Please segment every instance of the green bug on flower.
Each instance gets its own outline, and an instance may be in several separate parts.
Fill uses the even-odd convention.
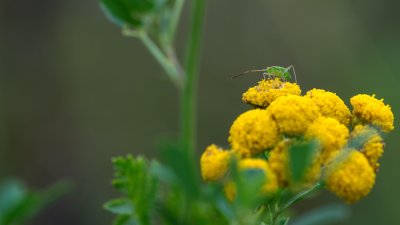
[[[297,83],[297,79],[294,67],[295,66],[291,65],[287,67],[275,66],[266,67],[265,69],[249,70],[242,73],[233,77],[232,78],[232,79],[244,75],[248,73],[255,72],[263,72],[264,79],[266,79],[266,76],[268,76],[268,79],[277,78],[281,79],[282,81],[286,81],[291,80],[292,77],[290,73],[290,70],[293,70],[293,74],[295,79],[296,84]]]

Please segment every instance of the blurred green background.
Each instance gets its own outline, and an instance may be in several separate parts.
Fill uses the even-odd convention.
[[[142,154],[151,157],[156,156],[155,143],[161,138],[175,135],[178,128],[178,94],[160,67],[138,40],[121,36],[120,31],[104,17],[96,0],[85,1],[23,0],[1,0],[0,8],[0,178],[15,176],[24,179],[30,186],[41,188],[61,178],[69,178],[75,182],[75,190],[35,218],[30,224],[84,225],[91,224],[102,225],[111,224],[111,216],[101,208],[101,204],[114,195],[110,182],[112,171],[110,160],[112,156],[129,153]],[[348,103],[351,96],[360,93],[376,94],[391,106],[396,118],[395,126],[399,128],[400,102],[399,98],[400,76],[400,3],[394,0],[334,1],[255,1],[209,0],[208,4],[198,94],[198,154],[211,142],[227,147],[227,132],[234,118],[249,107],[241,103],[241,93],[262,77],[253,74],[232,81],[229,77],[243,71],[273,65],[295,65],[298,81],[304,93],[315,86],[335,92]],[[375,188],[368,197],[352,207],[353,215],[346,224],[400,224],[399,206],[400,198],[399,130],[386,136],[386,150]],[[297,209],[302,212],[329,202],[339,202],[334,196],[324,193],[319,198],[303,202]],[[188,22],[187,9],[182,19],[177,46],[180,53],[183,48]]]

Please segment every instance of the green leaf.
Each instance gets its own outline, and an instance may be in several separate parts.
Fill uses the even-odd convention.
[[[313,161],[313,159],[318,149],[318,143],[315,141],[300,141],[298,142],[293,144],[289,149],[289,166],[291,177],[294,182],[300,182],[302,181],[307,170],[311,165]]]
[[[268,174],[265,174],[264,171],[257,169],[252,169],[240,170],[237,164],[237,160],[232,160],[230,164],[230,168],[231,176],[236,187],[236,194],[235,203],[238,207],[249,208],[255,207],[258,204],[264,200],[261,195],[260,188],[261,190],[262,185],[266,182],[268,178]]]
[[[158,185],[158,181],[149,170],[149,163],[141,156],[135,158],[130,155],[126,157],[117,157],[113,159],[113,162],[115,170],[115,177],[112,183],[116,189],[123,193],[127,197],[123,199],[131,201],[128,203],[119,199],[110,202],[106,205],[108,210],[113,210],[114,213],[129,213],[127,209],[131,209],[130,212],[131,219],[138,221],[142,224],[148,224],[151,218],[151,215],[154,209],[154,206],[157,195]]]
[[[147,25],[159,20],[160,11],[163,9],[167,9],[167,0],[101,0],[100,4],[101,8],[109,19],[116,24],[121,27],[125,26],[130,28],[137,29],[145,27]]]
[[[118,214],[124,214],[128,215],[133,213],[134,211],[134,207],[131,201],[127,199],[119,198],[121,199],[115,199],[108,202],[103,205],[103,208],[113,213]]]
[[[4,181],[3,181],[0,186],[0,221],[3,221],[7,214],[20,204],[21,201],[23,201],[27,194],[27,192],[26,188],[23,183],[17,180],[13,179],[8,179]]]
[[[152,161],[152,162],[149,169],[150,173],[156,177],[161,181],[171,185],[176,184],[178,183],[178,179],[176,175],[173,173],[171,169],[167,167],[156,161]]]
[[[16,180],[6,181],[8,187],[13,191],[6,192],[9,194],[6,198],[0,197],[2,200],[2,215],[0,224],[21,224],[36,214],[41,210],[58,199],[62,196],[69,192],[70,188],[70,184],[67,182],[59,182],[53,185],[44,191],[36,192],[28,191],[22,183],[22,182]],[[15,201],[4,201],[5,200],[11,198]]]
[[[100,6],[103,11],[109,20],[113,22],[117,25],[121,27],[126,25],[129,26],[136,27],[140,26],[140,20],[131,16],[128,10],[125,6],[125,5],[118,1],[106,0],[102,0]]]
[[[139,224],[135,219],[128,215],[120,215],[113,221],[113,225],[139,225]]]
[[[296,220],[295,221],[292,225],[325,225],[332,224],[345,221],[350,215],[350,209],[348,206],[336,204],[325,206],[324,206],[317,209],[311,211],[305,214]]]
[[[288,217],[284,217],[286,218],[280,218],[280,220],[278,222],[279,225],[288,225],[289,223],[289,219],[291,218]]]

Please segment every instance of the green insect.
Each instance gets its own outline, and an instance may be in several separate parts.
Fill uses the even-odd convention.
[[[292,80],[291,79],[292,77],[290,73],[290,70],[293,70],[295,81],[297,84],[297,79],[294,67],[295,66],[291,65],[287,67],[275,66],[273,66],[265,68],[266,69],[252,70],[246,71],[240,74],[233,77],[231,78],[235,78],[246,74],[252,72],[263,72],[264,79],[266,79],[266,76],[268,76],[268,79],[275,78],[279,78],[284,81]]]

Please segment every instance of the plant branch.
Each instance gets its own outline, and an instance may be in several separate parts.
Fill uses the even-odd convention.
[[[171,80],[177,87],[178,89],[182,89],[184,84],[183,85],[184,79],[184,74],[173,50],[174,49],[170,49],[171,52],[165,54],[159,47],[148,35],[145,31],[134,31],[127,29],[123,29],[123,35],[132,37],[136,37],[140,39],[154,57],[164,69]]]
[[[194,155],[195,141],[195,136],[196,124],[195,120],[196,114],[195,115],[196,107],[196,84],[198,72],[200,57],[201,42],[203,26],[203,20],[206,3],[205,0],[193,0],[192,4],[191,23],[189,34],[190,34],[187,47],[185,66],[186,76],[181,102],[181,116],[182,120],[181,123],[182,140],[183,148],[191,154]]]
[[[281,213],[294,204],[303,199],[310,194],[316,191],[321,189],[323,186],[321,182],[317,182],[315,185],[310,188],[306,190],[301,192],[295,196],[284,205],[275,215],[277,217]]]
[[[164,69],[169,76],[172,81],[178,88],[179,89],[181,89],[183,85],[183,78],[182,74],[177,67],[176,63],[171,61],[171,59],[166,56],[165,55],[159,48],[149,37],[145,32],[144,34],[140,36],[140,38],[144,44],[149,50]]]
[[[172,12],[169,29],[168,32],[168,42],[171,43],[172,43],[175,37],[176,32],[179,21],[184,3],[186,1],[182,0],[175,0],[174,6],[173,7]]]

